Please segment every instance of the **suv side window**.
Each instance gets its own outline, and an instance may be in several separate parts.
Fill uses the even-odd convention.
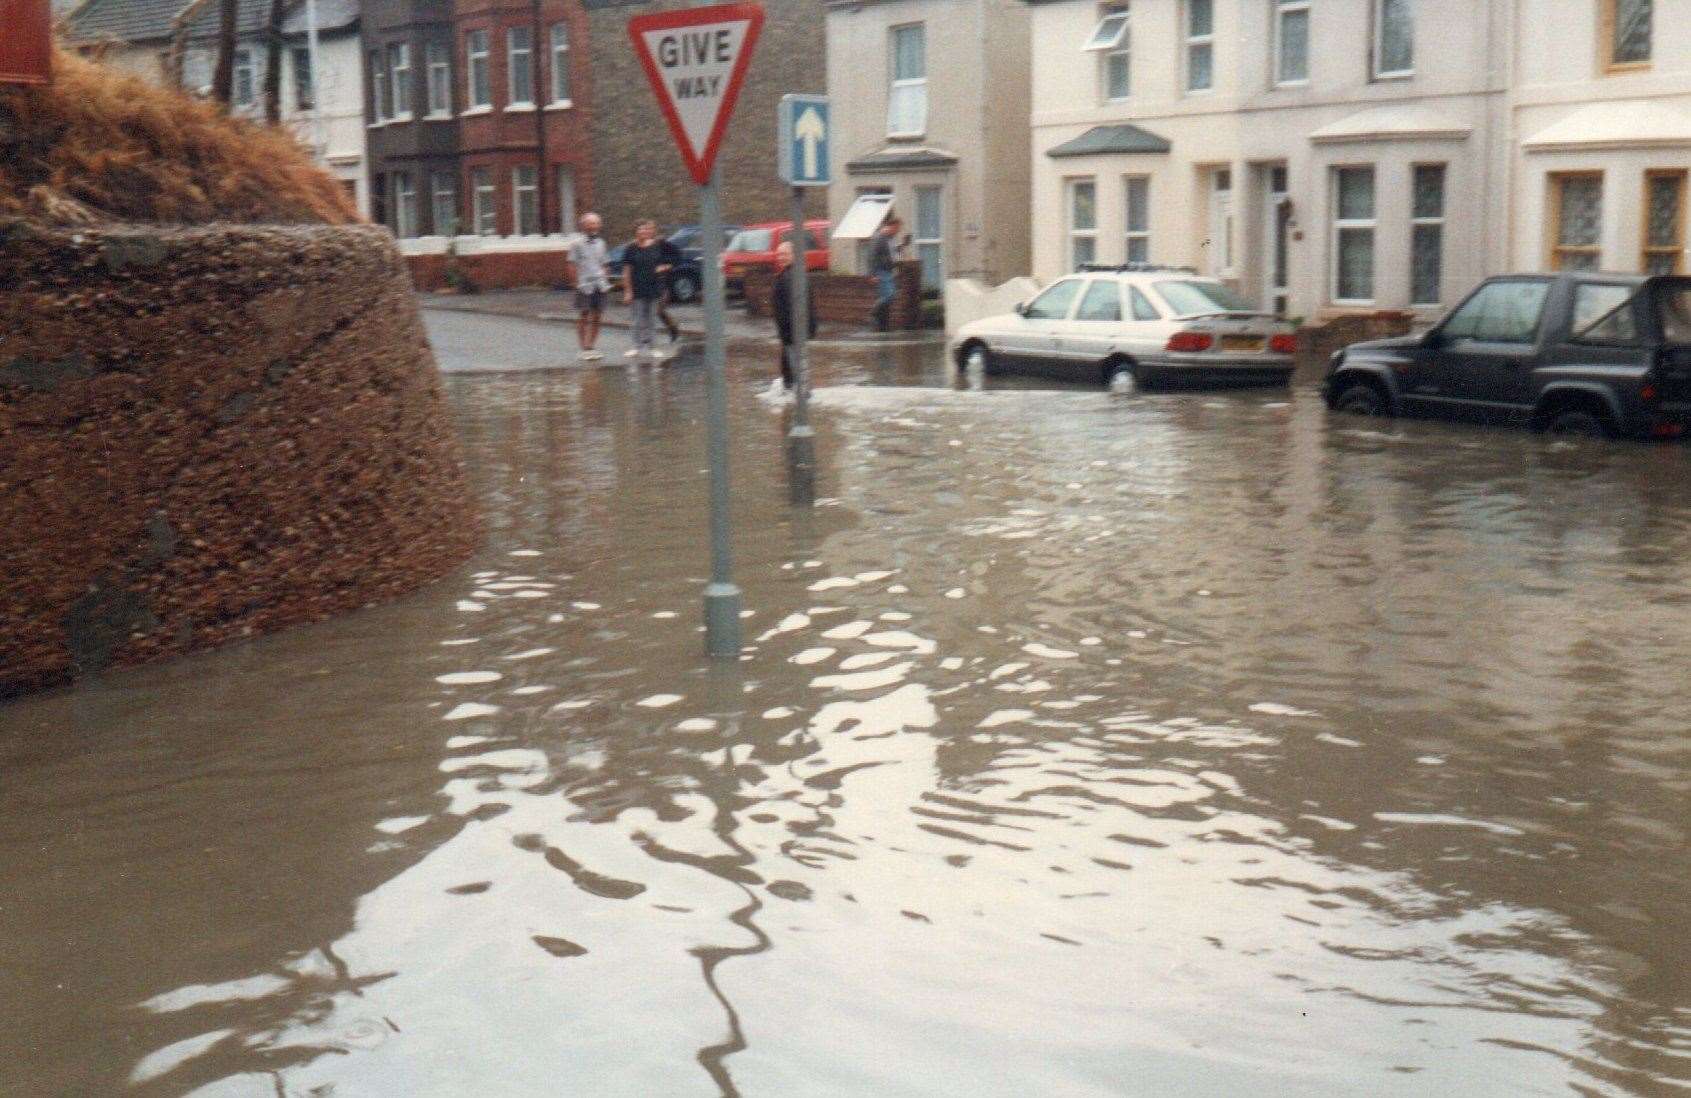
[[[1573,338],[1585,341],[1621,344],[1637,344],[1639,336],[1633,303],[1634,287],[1614,284],[1578,283],[1575,288],[1570,332]]]
[[[1535,339],[1549,286],[1548,282],[1536,281],[1500,281],[1484,285],[1462,304],[1443,326],[1442,333],[1447,341],[1469,339],[1486,342],[1532,343]]]
[[[1049,288],[1031,302],[1023,313],[1027,319],[1065,319],[1082,285],[1082,280],[1070,278],[1060,281]]]
[[[1122,320],[1120,287],[1118,283],[1110,279],[1096,279],[1089,284],[1075,319],[1083,321],[1118,321]]]
[[[1136,287],[1129,287],[1131,297],[1133,318],[1137,321],[1154,321],[1162,319],[1155,307],[1143,293]]]

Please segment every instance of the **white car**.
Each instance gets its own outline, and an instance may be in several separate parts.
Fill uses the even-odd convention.
[[[1285,384],[1295,366],[1295,325],[1255,308],[1224,284],[1183,268],[1131,265],[1122,267],[1087,267],[1055,282],[1014,312],[964,324],[953,339],[955,360],[960,367],[985,373],[1000,368],[1029,368],[1107,382],[1125,372],[1142,388],[1168,382],[1240,384]]]

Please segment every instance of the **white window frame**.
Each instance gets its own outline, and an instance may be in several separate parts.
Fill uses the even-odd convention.
[[[386,50],[387,58],[388,80],[391,102],[388,114],[391,121],[406,122],[412,119],[413,93],[410,77],[411,68],[408,42],[389,43]]]
[[[535,109],[535,77],[534,36],[532,26],[512,26],[506,29],[507,63],[507,97],[506,111],[522,111]],[[528,75],[527,86],[519,88],[517,62],[519,55],[525,58]],[[527,36],[527,44],[519,48],[518,41],[519,34]]]
[[[455,172],[438,171],[431,174],[431,213],[435,235],[444,236],[456,236],[459,230],[460,212],[458,202],[458,179]],[[449,215],[448,223],[443,224],[442,211],[443,206],[442,198],[450,196]]]
[[[1146,173],[1123,176],[1124,245],[1123,257],[1124,263],[1141,262],[1150,262],[1151,219],[1151,176]],[[1143,229],[1132,229],[1134,206],[1134,186],[1137,182],[1143,185]],[[1136,241],[1144,244],[1144,260],[1136,260],[1132,258],[1133,245]]]
[[[472,206],[472,230],[476,236],[497,236],[497,214],[496,191],[491,168],[477,167],[470,170]]]
[[[466,110],[462,113],[469,114],[487,113],[493,109],[493,95],[491,65],[491,33],[485,29],[473,29],[465,33]],[[477,99],[478,72],[484,80],[486,89],[485,99]]]
[[[1370,164],[1333,165],[1330,175],[1331,198],[1330,213],[1332,226],[1330,294],[1333,305],[1374,305],[1378,292],[1378,267],[1372,263],[1373,281],[1368,298],[1345,298],[1340,296],[1340,243],[1343,231],[1368,230],[1371,234],[1371,253],[1377,262],[1379,241],[1378,226],[1378,166]],[[1348,171],[1365,171],[1369,173],[1373,197],[1373,217],[1345,219],[1340,217],[1341,193],[1340,174]]]
[[[387,57],[385,48],[369,51],[369,61],[371,68],[371,103],[374,116],[373,126],[383,125],[388,121],[391,102],[388,86]]]
[[[889,87],[887,129],[887,136],[891,138],[919,138],[925,135],[928,111],[926,24],[918,22],[889,27],[889,44],[888,69]],[[922,77],[896,78],[898,53],[897,44],[899,33],[912,31],[921,35]],[[920,102],[919,121],[914,129],[898,129],[895,125],[898,114],[894,109],[902,91],[919,93]]]
[[[427,118],[449,118],[451,114],[452,84],[451,73],[451,47],[447,44],[439,41],[427,43],[425,55],[427,70]]]
[[[549,73],[551,98],[550,107],[560,109],[570,107],[573,101],[572,85],[570,77],[568,25],[564,22],[554,22],[549,30],[550,69]]]
[[[556,166],[555,177],[557,189],[557,209],[559,220],[560,231],[568,233],[574,230],[577,214],[577,194],[573,167],[564,163]]]
[[[1445,229],[1449,191],[1449,165],[1442,162],[1413,163],[1410,173],[1410,202],[1411,222],[1409,248],[1410,265],[1409,276],[1409,298],[1411,306],[1436,306],[1443,303],[1443,282]],[[1417,228],[1434,228],[1438,230],[1440,262],[1439,285],[1432,300],[1417,300],[1415,281],[1415,240]],[[1437,216],[1420,216],[1415,213],[1415,183],[1417,174],[1423,169],[1438,169],[1441,179],[1439,212]]]
[[[1078,271],[1081,265],[1076,259],[1076,243],[1083,239],[1090,241],[1092,257],[1088,262],[1095,263],[1099,262],[1097,247],[1098,229],[1097,182],[1094,176],[1078,176],[1065,179],[1065,216],[1066,274]],[[1092,190],[1093,224],[1088,228],[1081,228],[1075,224],[1076,198],[1080,188],[1089,186]]]
[[[418,228],[418,214],[416,185],[409,170],[392,172],[393,214],[394,232],[397,237],[404,239],[416,237]]]
[[[538,168],[533,165],[518,165],[513,168],[511,174],[511,186],[513,206],[513,235],[520,236],[540,235],[542,231]],[[523,205],[525,196],[532,198],[533,206],[533,222],[526,227],[533,231],[525,231]]]
[[[1101,9],[1100,17],[1082,50],[1098,55],[1100,99],[1105,102],[1123,102],[1131,96],[1132,69],[1131,62],[1131,25],[1130,10],[1126,5],[1116,4]],[[1121,95],[1114,95],[1110,80],[1112,66],[1119,60],[1126,75],[1126,88]]]
[[[1195,4],[1199,0],[1182,0],[1180,15],[1181,19],[1183,83],[1183,95],[1203,95],[1213,93],[1216,81],[1216,64],[1215,31],[1216,6],[1213,0],[1202,0],[1209,5],[1210,30],[1203,34],[1193,34],[1192,29],[1192,18]],[[1191,60],[1199,49],[1207,49],[1210,61],[1208,86],[1196,87],[1192,84],[1195,68]]]
[[[248,48],[236,49],[232,64],[230,92],[230,96],[233,106],[240,108],[253,106],[257,99],[257,89],[258,75],[253,51]]]
[[[1273,67],[1272,82],[1275,87],[1299,87],[1308,85],[1312,51],[1310,47],[1313,28],[1313,0],[1275,0],[1271,63]],[[1304,76],[1287,79],[1283,67],[1285,43],[1284,25],[1288,15],[1302,12],[1305,17],[1306,33],[1303,58]]]
[[[1415,72],[1415,0],[1399,0],[1408,6],[1410,13],[1410,63],[1408,68],[1388,70],[1384,68],[1382,59],[1385,43],[1384,5],[1395,0],[1371,0],[1372,43],[1371,58],[1372,78],[1376,80],[1390,80],[1411,78]]]

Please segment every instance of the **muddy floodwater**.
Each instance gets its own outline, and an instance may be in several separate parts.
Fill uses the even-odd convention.
[[[1511,430],[1330,420],[1305,378],[1291,391],[1133,395],[1047,382],[950,383],[932,350],[823,351],[815,508],[794,509],[780,441],[785,415],[734,378],[737,575],[745,591],[746,658],[712,672],[697,629],[706,559],[702,376],[696,367],[453,374],[448,383],[490,529],[485,551],[437,587],[342,620],[0,706],[0,1093],[10,1095],[657,1096],[1683,1095],[1691,1091],[1691,719],[1691,455],[1682,447],[1553,443]]]

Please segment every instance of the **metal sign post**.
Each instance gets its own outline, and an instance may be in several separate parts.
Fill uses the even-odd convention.
[[[791,460],[795,470],[795,485],[807,486],[802,490],[795,488],[795,502],[814,503],[814,433],[809,422],[810,379],[807,351],[810,324],[808,282],[809,233],[806,224],[805,193],[806,187],[826,187],[831,183],[829,101],[825,96],[788,94],[781,99],[778,112],[778,161],[780,177],[791,185],[794,260],[791,276],[791,321],[793,325],[792,366],[795,377],[795,405],[793,423],[788,435]]]
[[[713,168],[707,183],[700,190],[703,284],[706,323],[705,360],[708,378],[708,447],[710,478],[710,528],[712,575],[703,595],[707,650],[712,657],[737,658],[741,647],[741,590],[733,581],[730,509],[731,505],[724,313],[724,280],[719,258],[723,244],[718,178]]]
[[[764,11],[755,4],[730,4],[637,16],[627,24],[631,40],[691,176],[700,187],[703,284],[706,325],[705,358],[708,380],[711,577],[703,595],[707,653],[716,658],[738,659],[741,648],[741,591],[733,581],[729,465],[730,456],[724,327],[725,295],[721,268],[722,226],[716,159],[762,27]]]

